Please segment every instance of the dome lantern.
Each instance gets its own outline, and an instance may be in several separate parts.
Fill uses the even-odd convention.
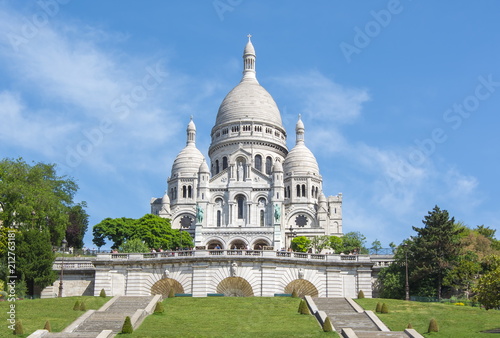
[[[256,76],[255,65],[256,57],[255,50],[251,41],[251,33],[246,36],[248,37],[248,41],[245,47],[243,56],[244,62],[243,78],[242,81],[247,79],[251,79],[256,81]]]

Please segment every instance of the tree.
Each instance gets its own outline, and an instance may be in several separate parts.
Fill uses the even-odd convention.
[[[496,270],[489,272],[480,278],[477,287],[473,290],[477,293],[475,298],[487,309],[494,309],[500,307],[500,268],[497,268]]]
[[[329,236],[323,235],[325,236],[314,236],[312,240],[311,241],[311,247],[314,249],[315,253],[319,253],[325,248],[329,246],[330,240]]]
[[[390,247],[393,254],[395,253],[396,248],[396,244],[394,242],[390,242],[389,244],[389,248]]]
[[[144,253],[149,252],[149,247],[139,238],[133,238],[125,241],[119,249],[119,252],[124,253]]]
[[[330,239],[329,246],[335,253],[339,253],[342,252],[343,248],[343,241],[342,237],[334,236],[330,236]]]
[[[455,225],[454,217],[450,218],[447,211],[435,206],[434,209],[425,216],[423,221],[424,227],[421,228],[413,227],[413,230],[417,232],[417,237],[412,237],[414,244],[409,248],[413,254],[408,257],[412,259],[413,267],[411,276],[413,281],[420,281],[422,286],[434,288],[436,296],[441,300],[443,280],[449,271],[453,269],[457,262],[460,252],[460,230]]]
[[[293,251],[300,252],[305,252],[309,249],[311,244],[311,240],[304,236],[299,236],[294,238],[293,238],[291,242],[291,247]]]
[[[348,232],[350,233],[346,233],[343,237],[343,252],[347,254],[355,251],[359,253],[364,253],[362,254],[368,253],[368,251],[364,245],[366,238],[366,237],[359,232]]]
[[[69,213],[69,222],[68,226],[66,230],[66,238],[68,243],[68,247],[72,247],[76,249],[82,249],[84,244],[83,239],[88,227],[89,219],[88,221],[89,216],[84,208],[88,207],[85,202],[71,206]]]
[[[108,218],[93,226],[94,244],[100,247],[106,244],[106,239],[113,241],[112,248],[119,249],[127,240],[138,239],[144,242],[148,248],[163,249],[173,249],[179,247],[191,247],[193,243],[192,239],[188,232],[172,229],[170,224],[170,220],[151,214],[147,214],[139,219],[123,218],[118,218],[114,219]]]
[[[468,299],[472,288],[480,273],[481,269],[481,265],[479,261],[478,257],[476,253],[472,251],[468,251],[463,255],[459,256],[457,263],[448,273],[444,278],[443,285],[452,287],[454,289],[464,293],[467,299]]]
[[[372,242],[372,247],[370,247],[371,252],[377,254],[382,249],[382,245],[380,241],[377,238],[376,240]]]

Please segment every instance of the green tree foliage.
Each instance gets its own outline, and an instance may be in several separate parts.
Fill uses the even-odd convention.
[[[322,328],[324,332],[332,332],[333,330],[333,326],[329,318],[330,317],[326,317],[325,321]]]
[[[458,257],[456,265],[446,274],[443,281],[443,285],[451,287],[456,290],[462,290],[468,299],[472,287],[475,281],[478,277],[481,271],[481,265],[478,256],[475,252],[471,251],[467,251],[466,253]]]
[[[377,238],[376,240],[372,242],[372,246],[370,247],[371,253],[378,254],[381,249],[382,249],[382,245],[380,241]]]
[[[160,300],[158,303],[157,301],[154,311],[154,313],[159,314],[165,313],[163,312],[165,311],[163,303]]]
[[[339,253],[343,252],[343,239],[342,237],[334,236],[330,236],[329,246],[334,252],[335,253],[339,254]]]
[[[118,249],[120,253],[144,253],[149,252],[149,248],[148,247],[144,242],[144,241],[139,238],[133,238],[125,241]]]
[[[74,305],[73,308],[74,311],[79,311],[80,309],[80,301],[78,300],[76,300]]]
[[[20,335],[24,334],[24,330],[23,325],[21,320],[16,320],[13,332],[14,335]]]
[[[49,332],[53,331],[51,329],[51,325],[49,320],[48,319],[45,323],[44,328],[44,330],[47,330]]]
[[[293,238],[291,242],[291,247],[293,251],[298,252],[307,252],[311,245],[311,240],[304,236],[300,236]]]
[[[71,207],[69,211],[69,223],[66,230],[66,238],[68,243],[68,247],[72,247],[76,249],[82,249],[84,245],[83,239],[88,227],[89,220],[89,216],[84,208],[88,207],[84,201]]]
[[[311,246],[314,250],[315,253],[319,253],[324,249],[328,247],[330,243],[330,237],[325,235],[323,236],[314,236],[311,241]]]
[[[28,294],[33,295],[35,290],[35,286],[42,288],[52,284],[56,280],[57,276],[52,269],[52,265],[55,258],[50,241],[50,234],[46,231],[41,231],[38,229],[29,229],[20,232],[16,240],[16,274],[19,279],[26,282],[27,290]]]
[[[106,296],[106,293],[104,288],[102,289],[101,290],[99,296],[103,298],[107,297]]]
[[[93,227],[93,243],[100,247],[106,244],[106,239],[113,242],[112,248],[119,249],[127,240],[138,239],[145,242],[146,247],[158,249],[161,248],[167,250],[174,249],[178,247],[193,247],[193,242],[191,236],[186,231],[182,231],[171,229],[170,220],[151,214],[147,214],[139,219],[119,218],[114,219],[108,218],[105,219]]]
[[[87,307],[85,302],[83,301],[81,301],[80,304],[79,310],[82,311],[87,311]]]
[[[346,254],[348,254],[352,252],[355,252],[363,254],[367,254],[368,250],[365,246],[366,237],[359,232],[348,232],[350,233],[346,233],[343,237],[343,247],[342,251]]]
[[[363,290],[359,290],[357,298],[360,299],[366,298],[365,297]]]
[[[390,247],[393,254],[395,253],[397,245],[396,247],[396,244],[394,242],[390,242],[389,244],[389,248]]]
[[[475,297],[477,301],[481,303],[487,310],[490,309],[500,308],[500,267],[497,267],[496,269],[487,273],[480,278],[477,285],[474,289],[476,293]]]
[[[385,303],[383,303],[381,307],[381,309],[380,313],[386,314],[389,313],[388,305]]]
[[[169,291],[168,296],[168,298],[175,298],[175,291],[172,287]]]
[[[412,238],[414,243],[409,249],[411,249],[409,257],[412,262],[412,268],[411,279],[420,286],[421,290],[427,289],[431,288],[435,290],[435,295],[441,300],[443,281],[448,272],[454,268],[461,252],[460,241],[460,230],[455,225],[454,218],[449,216],[447,211],[435,206],[434,209],[425,216],[423,221],[424,227],[421,228],[413,227],[413,230],[417,232],[417,236]]]
[[[308,306],[306,301],[303,298],[299,304],[299,307],[298,312],[301,314],[309,315],[311,314]]]
[[[382,304],[383,303],[377,302],[375,311],[376,313],[380,313],[381,312]]]

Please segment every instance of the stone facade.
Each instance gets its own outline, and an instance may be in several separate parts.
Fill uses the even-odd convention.
[[[171,219],[173,228],[187,231],[193,236],[196,247],[231,249],[257,249],[268,247],[279,249],[290,246],[290,241],[294,236],[342,235],[342,194],[326,198],[322,189],[322,179],[317,161],[305,144],[305,127],[299,116],[296,126],[296,145],[289,151],[286,144],[287,133],[283,126],[280,112],[273,98],[257,81],[255,68],[256,60],[255,50],[249,38],[243,54],[243,77],[239,84],[229,92],[220,105],[211,134],[211,144],[208,150],[210,166],[196,146],[196,127],[192,119],[188,124],[186,145],[177,156],[172,166],[171,174],[167,181],[167,189],[163,198],[151,198],[151,213]]]

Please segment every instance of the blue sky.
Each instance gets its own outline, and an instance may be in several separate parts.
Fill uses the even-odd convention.
[[[378,238],[386,248],[389,242],[400,243],[436,204],[471,227],[483,224],[500,231],[500,213],[498,202],[500,159],[499,113],[500,101],[500,3],[493,1],[434,2],[430,1],[271,1],[229,0],[189,1],[86,1],[50,0],[13,2],[0,0],[0,156],[59,164],[60,172],[74,177],[80,186],[76,199],[87,201],[91,227],[106,217],[140,217],[149,211],[150,197],[162,197],[173,160],[185,144],[185,130],[191,114],[197,126],[197,147],[206,155],[217,110],[225,95],[241,80],[242,52],[249,32],[256,49],[258,81],[272,94],[281,111],[291,149],[295,140],[294,125],[300,113],[306,128],[306,144],[318,158],[325,195],[344,194],[344,232],[359,231],[366,235],[368,244]],[[93,248],[90,229],[85,244]]]

